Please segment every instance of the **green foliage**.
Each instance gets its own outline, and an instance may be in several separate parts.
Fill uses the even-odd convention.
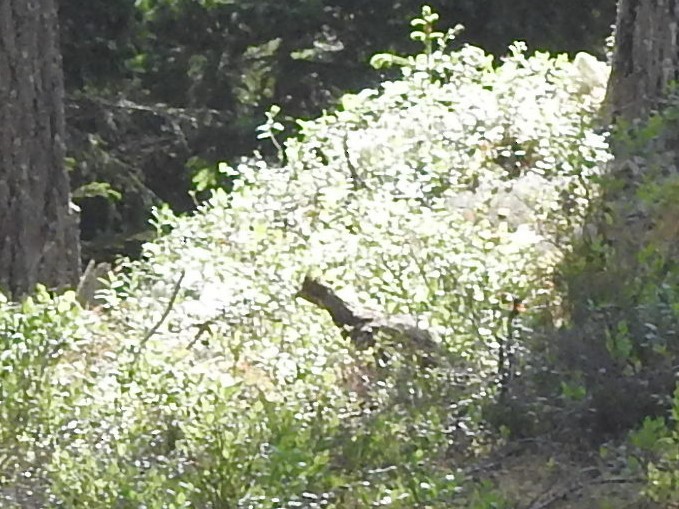
[[[587,388],[581,383],[575,383],[568,381],[561,381],[561,396],[567,400],[572,400],[577,401],[582,400],[586,397],[587,393]]]
[[[668,425],[661,419],[644,421],[642,428],[632,434],[631,440],[634,445],[651,454],[652,460],[648,462],[648,485],[645,493],[653,500],[666,506],[670,506],[679,502],[679,477],[676,472],[679,464],[679,429],[677,425],[679,421],[679,390],[675,390],[673,402],[672,420]]]
[[[49,458],[50,448],[63,436],[73,433],[72,420],[81,410],[80,394],[90,385],[86,352],[94,344],[88,336],[96,331],[95,324],[83,316],[73,291],[54,298],[44,288],[38,287],[33,295],[19,304],[12,304],[0,295],[0,423],[0,487],[13,486],[15,493],[30,492],[41,488],[40,465]],[[3,496],[2,507],[13,507],[12,499]]]
[[[667,426],[663,418],[654,418],[648,417],[644,419],[641,427],[630,434],[630,442],[633,446],[645,451],[656,453],[661,452],[663,447],[667,446],[666,441],[668,435],[667,430]]]
[[[91,182],[79,187],[73,191],[72,196],[74,200],[85,198],[101,197],[111,201],[119,201],[122,197],[120,192],[112,188],[109,183],[101,182]]]
[[[578,68],[566,58],[539,53],[529,59],[518,42],[499,66],[481,49],[469,46],[450,53],[429,28],[435,16],[424,9],[425,53],[405,58],[401,78],[344,98],[338,112],[299,122],[300,135],[280,146],[283,161],[273,164],[256,155],[240,161],[230,194],[214,182],[235,172],[226,165],[217,166],[218,177],[198,170],[194,181],[199,191],[215,188],[194,216],[178,217],[167,207],[156,210],[153,222],[160,238],[145,245],[141,261],[122,262],[96,297],[101,307],[83,315],[97,321],[107,338],[89,353],[86,364],[61,362],[55,366],[85,380],[71,385],[56,416],[63,433],[46,433],[50,447],[41,447],[43,492],[54,507],[250,507],[384,507],[485,508],[510,506],[492,485],[472,483],[449,459],[452,450],[474,457],[486,440],[480,409],[494,395],[499,342],[543,319],[541,311],[527,311],[518,319],[513,304],[519,297],[537,310],[558,297],[550,283],[554,264],[570,251],[567,242],[581,226],[589,199],[597,190],[592,180],[609,158],[604,138],[590,129],[598,104],[597,95],[582,92]],[[376,347],[362,352],[343,336],[324,311],[298,298],[301,282],[308,273],[323,280],[347,300],[392,315],[405,314],[432,333],[443,353],[434,366],[421,366],[398,340],[378,334]],[[262,132],[275,140],[277,109],[271,109]],[[181,5],[163,3],[162,16]]]
[[[470,508],[475,509],[508,509],[512,505],[493,487],[491,483],[484,481],[474,488],[473,494],[470,501],[471,503]]]
[[[422,9],[421,18],[416,18],[411,21],[411,24],[414,28],[410,35],[411,39],[422,43],[424,47],[424,54],[429,55],[434,51],[434,44],[441,48],[445,48],[446,44],[454,38],[455,31],[461,31],[460,25],[446,34],[435,30],[435,23],[439,20],[439,15],[431,10],[431,7],[425,5]]]
[[[679,266],[676,262],[678,253],[679,181],[674,171],[668,171],[672,157],[666,149],[675,145],[678,113],[676,90],[671,90],[663,110],[651,115],[648,120],[633,126],[623,126],[618,129],[616,141],[627,158],[634,163],[628,171],[642,175],[632,187],[633,197],[622,210],[629,215],[634,210],[631,232],[636,236],[638,250],[634,258],[623,258],[626,267],[630,267],[626,305],[633,313],[636,323],[633,345],[637,360],[655,379],[669,379],[663,386],[651,385],[651,397],[672,409],[670,422],[666,424],[663,419],[645,420],[641,428],[632,435],[631,442],[646,452],[648,463],[648,496],[659,504],[668,505],[677,504],[677,470],[679,436],[676,429],[679,418],[679,394],[675,391],[673,400],[669,401],[668,394],[676,382],[674,366],[678,357],[676,324],[679,317]],[[615,197],[631,191],[622,187],[615,190]],[[609,257],[615,261],[621,258],[616,252]]]
[[[286,58],[298,61],[300,70],[313,63],[313,71],[322,75],[322,88],[331,89],[343,82],[365,83],[366,75],[354,65],[375,51],[390,48],[401,52],[413,49],[402,38],[403,27],[420,11],[420,2],[408,0],[397,5],[385,0],[371,2],[299,0],[289,2],[284,9],[278,3],[266,1],[203,0],[195,2],[172,0],[152,0],[115,2],[74,0],[62,6],[60,12],[68,84],[99,83],[118,77],[126,77],[126,70],[146,81],[144,74],[167,73],[171,68],[178,79],[197,57],[210,65],[213,61],[213,51],[227,55],[229,63],[234,63],[243,51],[279,39],[283,45],[275,59],[281,64],[272,66],[276,75],[291,63]],[[609,34],[615,13],[614,0],[555,2],[547,4],[533,0],[521,0],[510,5],[492,2],[481,5],[474,0],[461,0],[455,3],[437,2],[433,5],[444,20],[457,20],[468,27],[466,41],[486,47],[495,54],[501,54],[512,40],[525,39],[531,46],[551,51],[594,51],[602,56],[602,41]],[[328,62],[335,63],[334,69],[324,70]],[[304,94],[294,97],[295,102],[304,100]],[[277,94],[274,100],[280,103],[283,96]],[[199,81],[206,76],[193,74]]]
[[[230,190],[234,180],[238,175],[234,170],[225,163],[221,162],[215,165],[211,165],[199,158],[193,158],[187,164],[194,172],[192,181],[195,192],[199,193],[218,188]]]
[[[421,16],[412,20],[411,24],[414,28],[410,35],[412,40],[422,43],[423,47],[423,54],[419,57],[425,57],[430,64],[431,58],[435,48],[445,50],[446,46],[463,30],[463,26],[459,25],[445,33],[435,30],[435,23],[439,19],[439,15],[433,12],[429,6],[423,6]],[[395,65],[405,68],[414,68],[416,64],[414,57],[406,58],[391,54],[376,54],[371,58],[370,63],[374,68],[378,69],[388,67]]]
[[[269,110],[265,113],[266,119],[266,123],[256,128],[259,132],[258,139],[269,139],[276,148],[279,159],[283,159],[284,154],[283,149],[276,136],[276,135],[284,130],[284,126],[280,122],[276,120],[276,116],[280,113],[280,107],[276,105],[272,105]]]
[[[111,257],[98,246],[115,237],[113,250],[124,244],[117,235],[132,236],[144,228],[150,209],[162,200],[178,211],[191,210],[204,195],[192,193],[193,158],[204,160],[213,171],[218,161],[233,161],[256,148],[273,157],[281,154],[253,134],[270,104],[279,104],[286,113],[297,118],[313,118],[332,105],[343,92],[373,86],[380,80],[365,64],[373,53],[386,50],[393,54],[412,53],[420,44],[401,36],[409,20],[421,12],[420,0],[391,1],[323,0],[258,1],[100,0],[70,0],[59,7],[67,93],[68,154],[82,163],[71,179],[76,187],[91,182],[106,182],[125,196],[114,204],[98,196],[79,200],[86,240],[96,240],[83,250],[88,257]],[[459,0],[455,2],[435,2],[443,20],[459,21],[468,28],[456,42],[472,42],[500,56],[513,40],[526,40],[532,48],[553,51],[588,51],[602,56],[602,42],[614,20],[615,0],[542,2],[537,0],[497,1]],[[413,27],[431,51],[448,37],[445,31],[427,33],[425,24]],[[107,161],[80,140],[81,134],[99,135],[105,140],[100,149],[110,154]],[[416,23],[431,24],[424,15]],[[200,188],[208,172],[202,172]],[[92,109],[91,98],[100,106]]]
[[[660,425],[656,419],[666,415],[676,380],[674,370],[679,355],[676,324],[679,295],[676,290],[679,281],[677,211],[677,179],[673,167],[673,152],[667,150],[676,145],[677,111],[675,92],[670,92],[663,110],[630,124],[621,122],[614,127],[610,143],[616,156],[611,172],[596,179],[600,185],[599,195],[594,197],[582,236],[557,270],[558,280],[567,293],[560,330],[548,332],[542,353],[536,357],[532,380],[538,393],[577,417],[577,423],[569,427],[571,432],[582,439],[581,427],[587,429],[589,439],[597,442],[626,433],[631,429],[643,426],[631,443],[638,447],[647,444]],[[561,386],[560,390],[554,389],[557,381]]]

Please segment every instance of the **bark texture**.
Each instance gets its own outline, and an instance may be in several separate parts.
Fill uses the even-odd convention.
[[[58,40],[58,26],[55,0],[0,0],[0,290],[16,297],[31,291],[37,282],[52,287],[75,286],[79,273],[78,215],[70,203],[69,184],[64,162],[63,78]]]
[[[376,336],[380,333],[416,354],[424,365],[439,365],[446,360],[446,354],[428,330],[420,328],[413,317],[408,315],[388,315],[379,313],[346,303],[329,287],[312,278],[307,276],[304,280],[297,296],[323,309],[329,313],[333,322],[340,330],[345,337],[349,337],[353,344],[360,349],[376,346]]]
[[[652,181],[660,186],[671,185],[678,172],[679,134],[669,121],[649,139],[643,139],[649,131],[628,130],[626,126],[646,126],[653,115],[669,106],[676,108],[677,94],[676,84],[679,80],[679,0],[619,0],[615,36],[616,42],[607,94],[607,109],[612,115],[612,120],[621,128],[621,134],[629,132],[635,141],[631,143],[624,136],[611,138],[614,157],[611,173],[617,183],[605,188],[604,205],[614,218],[612,222],[602,221],[600,230],[615,249],[619,267],[631,269],[638,264],[637,255],[642,246],[653,245],[655,250],[661,244],[672,245],[676,238],[664,238],[660,244],[656,238],[663,219],[659,216],[656,204],[652,207],[637,194],[639,187]],[[634,144],[643,143],[644,148],[640,149]]]
[[[658,106],[669,84],[679,80],[679,0],[619,0],[616,24],[616,45],[612,65],[612,70],[608,88],[608,105],[614,117],[630,120],[645,117]]]

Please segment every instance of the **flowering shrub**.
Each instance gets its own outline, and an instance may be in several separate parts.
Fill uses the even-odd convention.
[[[75,415],[70,425],[79,432],[56,442],[47,468],[52,501],[60,506],[231,507],[488,507],[502,503],[494,493],[485,497],[465,489],[463,476],[444,464],[447,452],[460,441],[472,448],[480,443],[478,402],[492,392],[498,345],[506,333],[511,299],[519,296],[535,309],[556,299],[550,283],[551,271],[582,222],[588,199],[597,192],[591,180],[609,159],[605,139],[591,128],[604,85],[563,57],[529,56],[519,42],[498,66],[481,49],[468,46],[451,53],[444,48],[448,36],[432,31],[433,13],[425,10],[417,23],[425,43],[425,53],[413,57],[377,56],[373,63],[401,65],[402,78],[343,98],[337,112],[300,122],[302,135],[281,145],[284,163],[273,164],[253,155],[234,168],[220,167],[226,178],[238,177],[230,194],[218,188],[194,216],[177,217],[165,208],[155,212],[159,239],[145,246],[143,261],[122,263],[98,298],[111,341],[107,351],[95,353],[87,410]],[[408,314],[431,333],[466,377],[466,384],[454,384],[450,366],[418,367],[409,362],[404,350],[378,336],[378,352],[356,351],[324,311],[296,297],[307,273],[325,282],[346,300],[389,314]],[[527,323],[540,313],[526,312]]]

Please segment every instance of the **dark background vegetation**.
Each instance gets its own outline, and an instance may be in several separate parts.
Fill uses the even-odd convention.
[[[78,204],[82,209],[83,258],[109,259],[119,253],[135,255],[146,230],[150,207],[165,202],[177,211],[190,211],[196,204],[190,193],[194,173],[222,161],[233,161],[255,149],[271,150],[270,143],[258,143],[255,128],[264,122],[264,113],[272,103],[280,105],[284,114],[296,118],[314,117],[325,108],[332,108],[334,100],[343,93],[374,85],[385,77],[368,66],[369,57],[378,52],[413,53],[418,46],[402,36],[421,6],[419,0],[386,1],[338,0],[200,0],[71,0],[61,3],[60,19],[67,94],[68,142],[72,184]],[[615,15],[615,0],[544,1],[540,0],[461,0],[432,2],[433,9],[441,14],[442,27],[462,23],[466,28],[457,42],[475,44],[500,57],[513,40],[525,40],[531,50],[571,53],[585,51],[604,57],[603,40],[609,35]],[[294,134],[294,124],[288,123],[287,135]]]

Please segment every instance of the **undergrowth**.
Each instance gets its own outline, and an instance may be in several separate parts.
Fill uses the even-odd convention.
[[[193,216],[177,216],[164,207],[154,213],[158,239],[145,245],[142,261],[121,261],[108,278],[94,309],[81,310],[72,294],[51,296],[42,290],[22,304],[0,303],[3,337],[1,383],[0,477],[4,508],[38,497],[44,506],[101,508],[126,507],[168,508],[415,507],[483,509],[512,506],[492,484],[477,481],[464,466],[489,450],[495,440],[483,414],[499,399],[506,403],[518,394],[498,385],[498,354],[511,343],[512,375],[527,379],[537,353],[551,361],[560,357],[533,330],[566,330],[580,311],[565,304],[563,289],[553,284],[558,265],[578,258],[572,239],[585,232],[591,201],[601,196],[600,176],[610,158],[605,137],[593,128],[608,70],[586,54],[575,61],[539,53],[529,57],[523,44],[515,43],[501,63],[471,45],[450,53],[445,46],[457,33],[435,30],[436,14],[426,8],[414,23],[413,37],[424,44],[424,52],[413,56],[378,55],[373,64],[400,66],[402,78],[343,98],[336,112],[299,122],[302,135],[284,142],[274,107],[260,133],[276,142],[281,160],[275,163],[254,155],[233,168],[221,164],[216,174],[200,176],[201,192],[211,188],[212,195]],[[324,311],[297,297],[305,275],[321,279],[344,299],[389,315],[406,315],[437,339],[447,362],[422,367],[403,348],[380,337],[375,348],[358,351]],[[560,390],[560,399],[593,398],[589,371],[566,378],[549,369],[543,381]],[[625,354],[619,369],[634,363],[624,338],[634,332],[617,321],[606,352]],[[500,415],[505,435],[516,434],[517,427]]]

